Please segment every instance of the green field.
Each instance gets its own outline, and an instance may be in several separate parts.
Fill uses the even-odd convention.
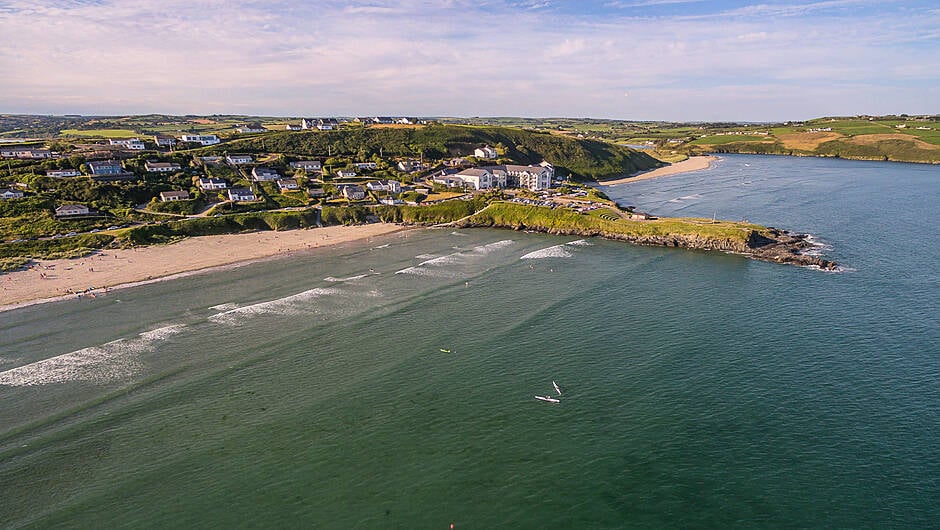
[[[753,142],[772,141],[772,136],[744,135],[721,135],[719,136],[710,136],[697,139],[688,143],[692,145],[719,145],[738,142]]]
[[[142,135],[134,130],[126,129],[91,129],[87,130],[71,129],[65,129],[60,132],[64,136],[72,136],[102,138],[124,138],[139,137]]]

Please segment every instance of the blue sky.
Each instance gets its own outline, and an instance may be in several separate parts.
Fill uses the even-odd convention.
[[[743,2],[739,1],[607,0],[592,2],[549,0],[375,0],[366,2],[257,0],[0,0],[0,112],[110,114],[158,112],[177,114],[239,113],[269,115],[567,116],[646,120],[787,120],[839,114],[940,113],[940,5],[927,1],[841,0]]]

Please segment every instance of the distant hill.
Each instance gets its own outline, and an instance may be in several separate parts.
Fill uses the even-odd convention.
[[[413,127],[378,127],[350,128],[333,131],[276,132],[237,140],[205,150],[211,152],[231,152],[248,153],[275,152],[307,156],[350,156],[364,159],[374,155],[393,156],[422,156],[433,159],[472,155],[475,148],[487,145],[503,149],[507,157],[518,163],[538,163],[545,160],[553,164],[559,174],[571,174],[574,178],[584,180],[603,180],[657,167],[664,164],[648,154],[597,140],[571,138],[553,134],[503,127],[440,125]]]
[[[836,157],[854,159],[930,163],[940,163],[940,121],[929,119],[918,119],[899,117],[865,118],[822,118],[798,124],[789,124],[785,126],[763,126],[757,125],[732,127],[722,131],[711,130],[684,145],[694,152],[780,154],[802,156]]]

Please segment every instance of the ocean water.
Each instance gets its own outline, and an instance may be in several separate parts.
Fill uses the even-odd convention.
[[[844,266],[838,274],[755,261],[732,255],[495,230],[412,230],[359,243],[110,293],[103,297],[39,305],[0,314],[0,527],[136,527],[500,528],[745,527],[929,528],[940,522],[940,167],[901,164],[760,156],[727,156],[709,170],[608,188],[610,196],[656,214],[738,218],[814,234],[822,252]],[[562,391],[557,404],[535,400],[534,395],[555,395],[553,380]]]

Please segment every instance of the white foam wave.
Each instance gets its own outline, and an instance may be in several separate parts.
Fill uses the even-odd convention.
[[[224,311],[236,308],[239,304],[231,303],[224,303],[218,305],[212,306],[208,308],[216,311]]]
[[[453,231],[449,234],[452,235],[457,236],[468,237],[468,234],[465,234],[457,231]]]
[[[330,276],[325,278],[324,277],[324,281],[331,282],[342,282],[353,281],[365,278],[370,274],[361,274],[344,278],[338,278]]]
[[[581,239],[577,240],[566,243],[566,245],[575,246],[591,246],[595,244],[587,241],[588,240]]]
[[[141,364],[137,356],[142,353],[155,350],[158,343],[183,331],[186,326],[181,324],[168,326],[141,333],[135,339],[121,339],[98,346],[89,347],[5,371],[0,373],[0,385],[13,386],[31,386],[74,381],[83,381],[102,384],[128,378],[141,370]]]
[[[572,254],[564,248],[565,244],[545,248],[531,252],[520,257],[520,259],[533,259],[556,258],[566,258],[571,257]]]
[[[333,288],[316,288],[279,299],[258,303],[221,312],[213,315],[208,318],[211,322],[230,324],[236,324],[243,319],[249,316],[255,316],[265,314],[273,314],[288,315],[305,313],[304,303],[323,296],[334,295],[343,292],[339,289]]]
[[[380,245],[372,248],[373,250],[378,249],[390,248],[390,243],[385,243],[387,244]]]
[[[667,201],[671,203],[676,203],[684,201],[691,200],[701,199],[703,197],[699,194],[691,194],[693,195],[681,196]]]
[[[453,264],[465,259],[478,256],[485,256],[493,252],[513,244],[513,240],[502,240],[496,242],[474,247],[467,251],[459,251],[447,255],[435,257],[428,255],[417,256],[418,259],[429,258],[414,266],[405,268],[395,272],[397,274],[434,275],[428,271],[428,267],[434,267]]]

